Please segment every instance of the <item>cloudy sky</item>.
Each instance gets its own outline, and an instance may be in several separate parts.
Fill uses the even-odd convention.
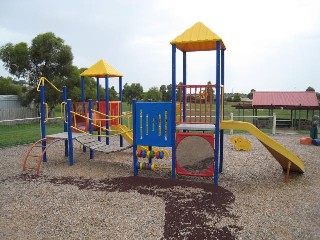
[[[74,57],[74,65],[81,67],[89,67],[102,58],[124,75],[124,82],[131,83],[139,82],[146,90],[151,87],[171,83],[171,48],[170,41],[197,22],[201,21],[224,40],[227,50],[225,54],[226,73],[225,82],[226,92],[248,93],[252,88],[261,91],[303,91],[310,85],[320,93],[320,0],[224,0],[196,0],[81,0],[2,0],[0,4],[0,46],[9,42],[14,43],[25,42],[29,44],[36,35],[50,31],[65,40],[65,43],[71,46]],[[188,69],[187,67],[188,84],[204,84],[210,81],[215,83],[215,51],[187,53]],[[177,55],[178,72],[177,81],[182,81],[182,53],[178,50]],[[9,75],[0,62],[0,77]]]

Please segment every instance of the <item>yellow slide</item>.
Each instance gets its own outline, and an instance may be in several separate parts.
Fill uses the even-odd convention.
[[[131,145],[133,144],[133,134],[131,130],[126,126],[124,125],[119,124],[115,126],[111,126],[110,128],[112,131],[116,131],[120,133],[123,138]],[[162,150],[152,147],[153,151],[155,151],[155,152],[159,150],[164,152],[164,156],[166,157],[170,156],[169,155],[168,151],[161,149]],[[146,146],[139,146],[138,149],[144,150],[148,150],[148,147]]]
[[[123,125],[119,124],[115,126],[111,126],[110,128],[112,131],[116,131],[120,133],[123,138],[131,145],[133,144],[133,135],[131,130],[127,127]]]
[[[230,129],[239,130],[243,130],[247,131],[256,137],[267,149],[275,158],[286,171],[288,168],[289,162],[291,163],[290,170],[291,171],[303,173],[305,170],[303,162],[295,155],[293,153],[277,142],[261,131],[251,123],[238,121],[230,121],[226,120],[221,122],[220,129],[225,129],[232,130]]]

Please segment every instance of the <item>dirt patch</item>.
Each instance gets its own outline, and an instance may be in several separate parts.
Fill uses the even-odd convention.
[[[230,213],[230,205],[235,199],[233,194],[227,190],[215,185],[206,183],[156,178],[134,177],[125,177],[97,180],[81,178],[67,177],[56,177],[38,176],[26,174],[13,177],[18,180],[29,181],[33,181],[40,179],[53,184],[61,185],[66,184],[76,186],[81,190],[89,190],[115,192],[121,192],[136,191],[141,194],[154,196],[162,198],[166,202],[165,213],[165,222],[163,239],[235,239],[235,234],[242,229],[235,225],[236,216]],[[153,203],[141,203],[141,207],[147,207]],[[133,211],[139,211],[139,209],[133,209]]]

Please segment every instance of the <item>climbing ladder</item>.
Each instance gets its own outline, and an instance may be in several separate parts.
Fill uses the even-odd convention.
[[[62,138],[44,138],[39,140],[31,146],[26,155],[23,161],[23,169],[21,170],[25,171],[28,169],[34,170],[35,168],[36,170],[36,174],[38,175],[40,171],[41,163],[46,153],[48,148],[53,144],[61,140],[65,140]],[[34,162],[34,161],[31,163],[28,165],[33,164],[31,167],[27,168],[27,164],[28,160],[31,160],[34,159],[37,161],[35,165]]]

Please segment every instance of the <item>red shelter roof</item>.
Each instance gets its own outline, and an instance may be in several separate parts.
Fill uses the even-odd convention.
[[[259,92],[257,91],[253,93],[253,97],[252,106],[265,106],[292,107],[296,107],[300,106],[305,107],[319,107],[319,103],[315,92],[308,91],[302,92]]]

